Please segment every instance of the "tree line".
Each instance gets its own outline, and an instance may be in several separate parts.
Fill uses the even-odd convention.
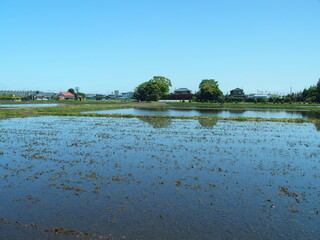
[[[133,98],[139,101],[157,101],[160,99],[170,99],[169,89],[172,85],[171,80],[162,76],[155,76],[148,81],[141,84],[135,89],[134,93]],[[213,79],[205,79],[201,81],[199,87],[199,91],[193,96],[193,100],[200,101],[218,101],[222,99],[223,95],[222,91],[219,89],[218,82]]]
[[[261,99],[256,99],[245,96],[241,97],[233,97],[229,95],[224,96],[221,90],[220,90],[218,82],[214,79],[205,79],[200,82],[199,89],[193,96],[191,101],[202,102],[261,102],[282,103],[301,102],[316,103],[320,103],[320,78],[317,84],[297,93],[293,93],[283,97],[271,95],[269,98]],[[171,80],[165,77],[161,76],[155,76],[148,81],[141,84],[135,89],[134,93],[133,98],[139,101],[157,101],[161,99],[172,99],[172,95],[169,93],[169,89],[172,85]]]
[[[316,103],[320,103],[320,79],[319,79],[316,85],[311,86],[308,88],[306,88],[302,91],[295,93],[294,93],[287,95],[287,98],[289,98],[294,102],[301,102]]]

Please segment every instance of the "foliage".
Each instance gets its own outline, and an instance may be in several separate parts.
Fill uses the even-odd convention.
[[[199,91],[196,95],[199,101],[206,101],[204,102],[211,101],[218,101],[222,96],[222,91],[219,89],[218,82],[213,79],[203,79],[199,86]]]
[[[0,100],[11,100],[20,99],[23,97],[19,96],[13,96],[12,94],[10,95],[6,96],[8,95],[2,95],[0,96]]]
[[[67,92],[69,92],[73,94],[74,96],[75,94],[75,90],[72,88],[70,88],[70,90],[69,88]]]
[[[301,92],[290,94],[286,97],[290,97],[294,102],[301,102],[316,103],[320,103],[320,79],[319,79],[316,85],[312,86],[307,89],[305,89]]]
[[[167,93],[163,94],[161,99],[166,100],[170,100],[172,96],[171,95],[170,93]]]
[[[157,96],[155,95],[160,96],[161,92],[159,86],[154,82],[149,81],[141,84],[136,88],[133,98],[137,99],[135,100],[146,101],[150,101],[150,95]]]
[[[160,76],[155,76],[150,80],[139,85],[135,90],[133,98],[140,101],[157,101],[162,97],[169,91],[169,87],[171,86],[171,81],[168,79],[164,77]]]
[[[150,80],[151,82],[156,83],[159,87],[161,92],[161,96],[166,93],[169,92],[169,87],[173,86],[172,85],[170,79],[160,76],[154,76],[153,79]]]
[[[85,97],[85,94],[80,92],[79,93],[79,89],[80,88],[76,87],[76,90],[72,88],[69,88],[67,92],[68,92],[72,93],[75,97],[75,99],[80,100]]]

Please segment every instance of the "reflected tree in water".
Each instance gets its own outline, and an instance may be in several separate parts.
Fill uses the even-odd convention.
[[[154,128],[165,128],[169,126],[170,126],[172,120],[169,118],[138,118],[141,120],[148,123],[149,124]]]
[[[301,112],[302,116],[306,117],[310,119],[320,119],[320,112],[312,111],[303,111]]]
[[[216,125],[217,121],[216,119],[200,119],[198,120],[200,124],[203,128],[211,129]]]
[[[316,123],[314,124],[317,131],[320,131],[320,123]]]

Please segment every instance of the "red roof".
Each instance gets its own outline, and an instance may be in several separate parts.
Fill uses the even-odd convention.
[[[60,92],[61,95],[70,97],[74,97],[74,95],[72,93],[68,92]]]

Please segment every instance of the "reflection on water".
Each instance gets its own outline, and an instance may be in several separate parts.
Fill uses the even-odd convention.
[[[203,128],[211,129],[217,124],[217,120],[213,119],[200,119],[198,120],[200,124]]]
[[[156,115],[179,116],[215,116],[225,118],[242,117],[265,118],[291,118],[316,119],[320,119],[320,112],[304,111],[280,110],[255,110],[233,109],[204,109],[184,108],[167,108],[151,109],[127,108],[125,109],[117,109],[96,111],[88,112],[89,113],[112,114],[122,114],[145,115]]]
[[[317,131],[320,131],[320,123],[315,123],[315,127]]]
[[[231,109],[227,111],[231,112],[229,113],[241,115],[245,113],[247,110],[241,109]],[[201,113],[201,110],[200,111]]]
[[[140,119],[142,121],[146,122],[152,126],[154,128],[165,128],[169,126],[170,126],[172,120],[167,118],[139,118],[141,117],[137,118]]]
[[[154,128],[165,128],[169,127],[172,121],[172,119],[164,118],[151,118],[147,117],[147,118],[142,117],[138,117],[138,119],[144,122],[146,122],[151,126]],[[217,123],[217,120],[215,119],[199,119],[198,121],[202,128],[212,129]]]
[[[311,119],[320,119],[320,111],[302,111],[301,113],[304,118]]]
[[[135,118],[48,117],[0,119],[0,204],[0,239],[87,239],[168,239],[318,239],[320,232],[319,226],[320,178],[319,153],[320,132],[315,130],[314,124],[306,123],[246,122],[224,121],[172,120],[168,122],[148,122],[152,127]]]

